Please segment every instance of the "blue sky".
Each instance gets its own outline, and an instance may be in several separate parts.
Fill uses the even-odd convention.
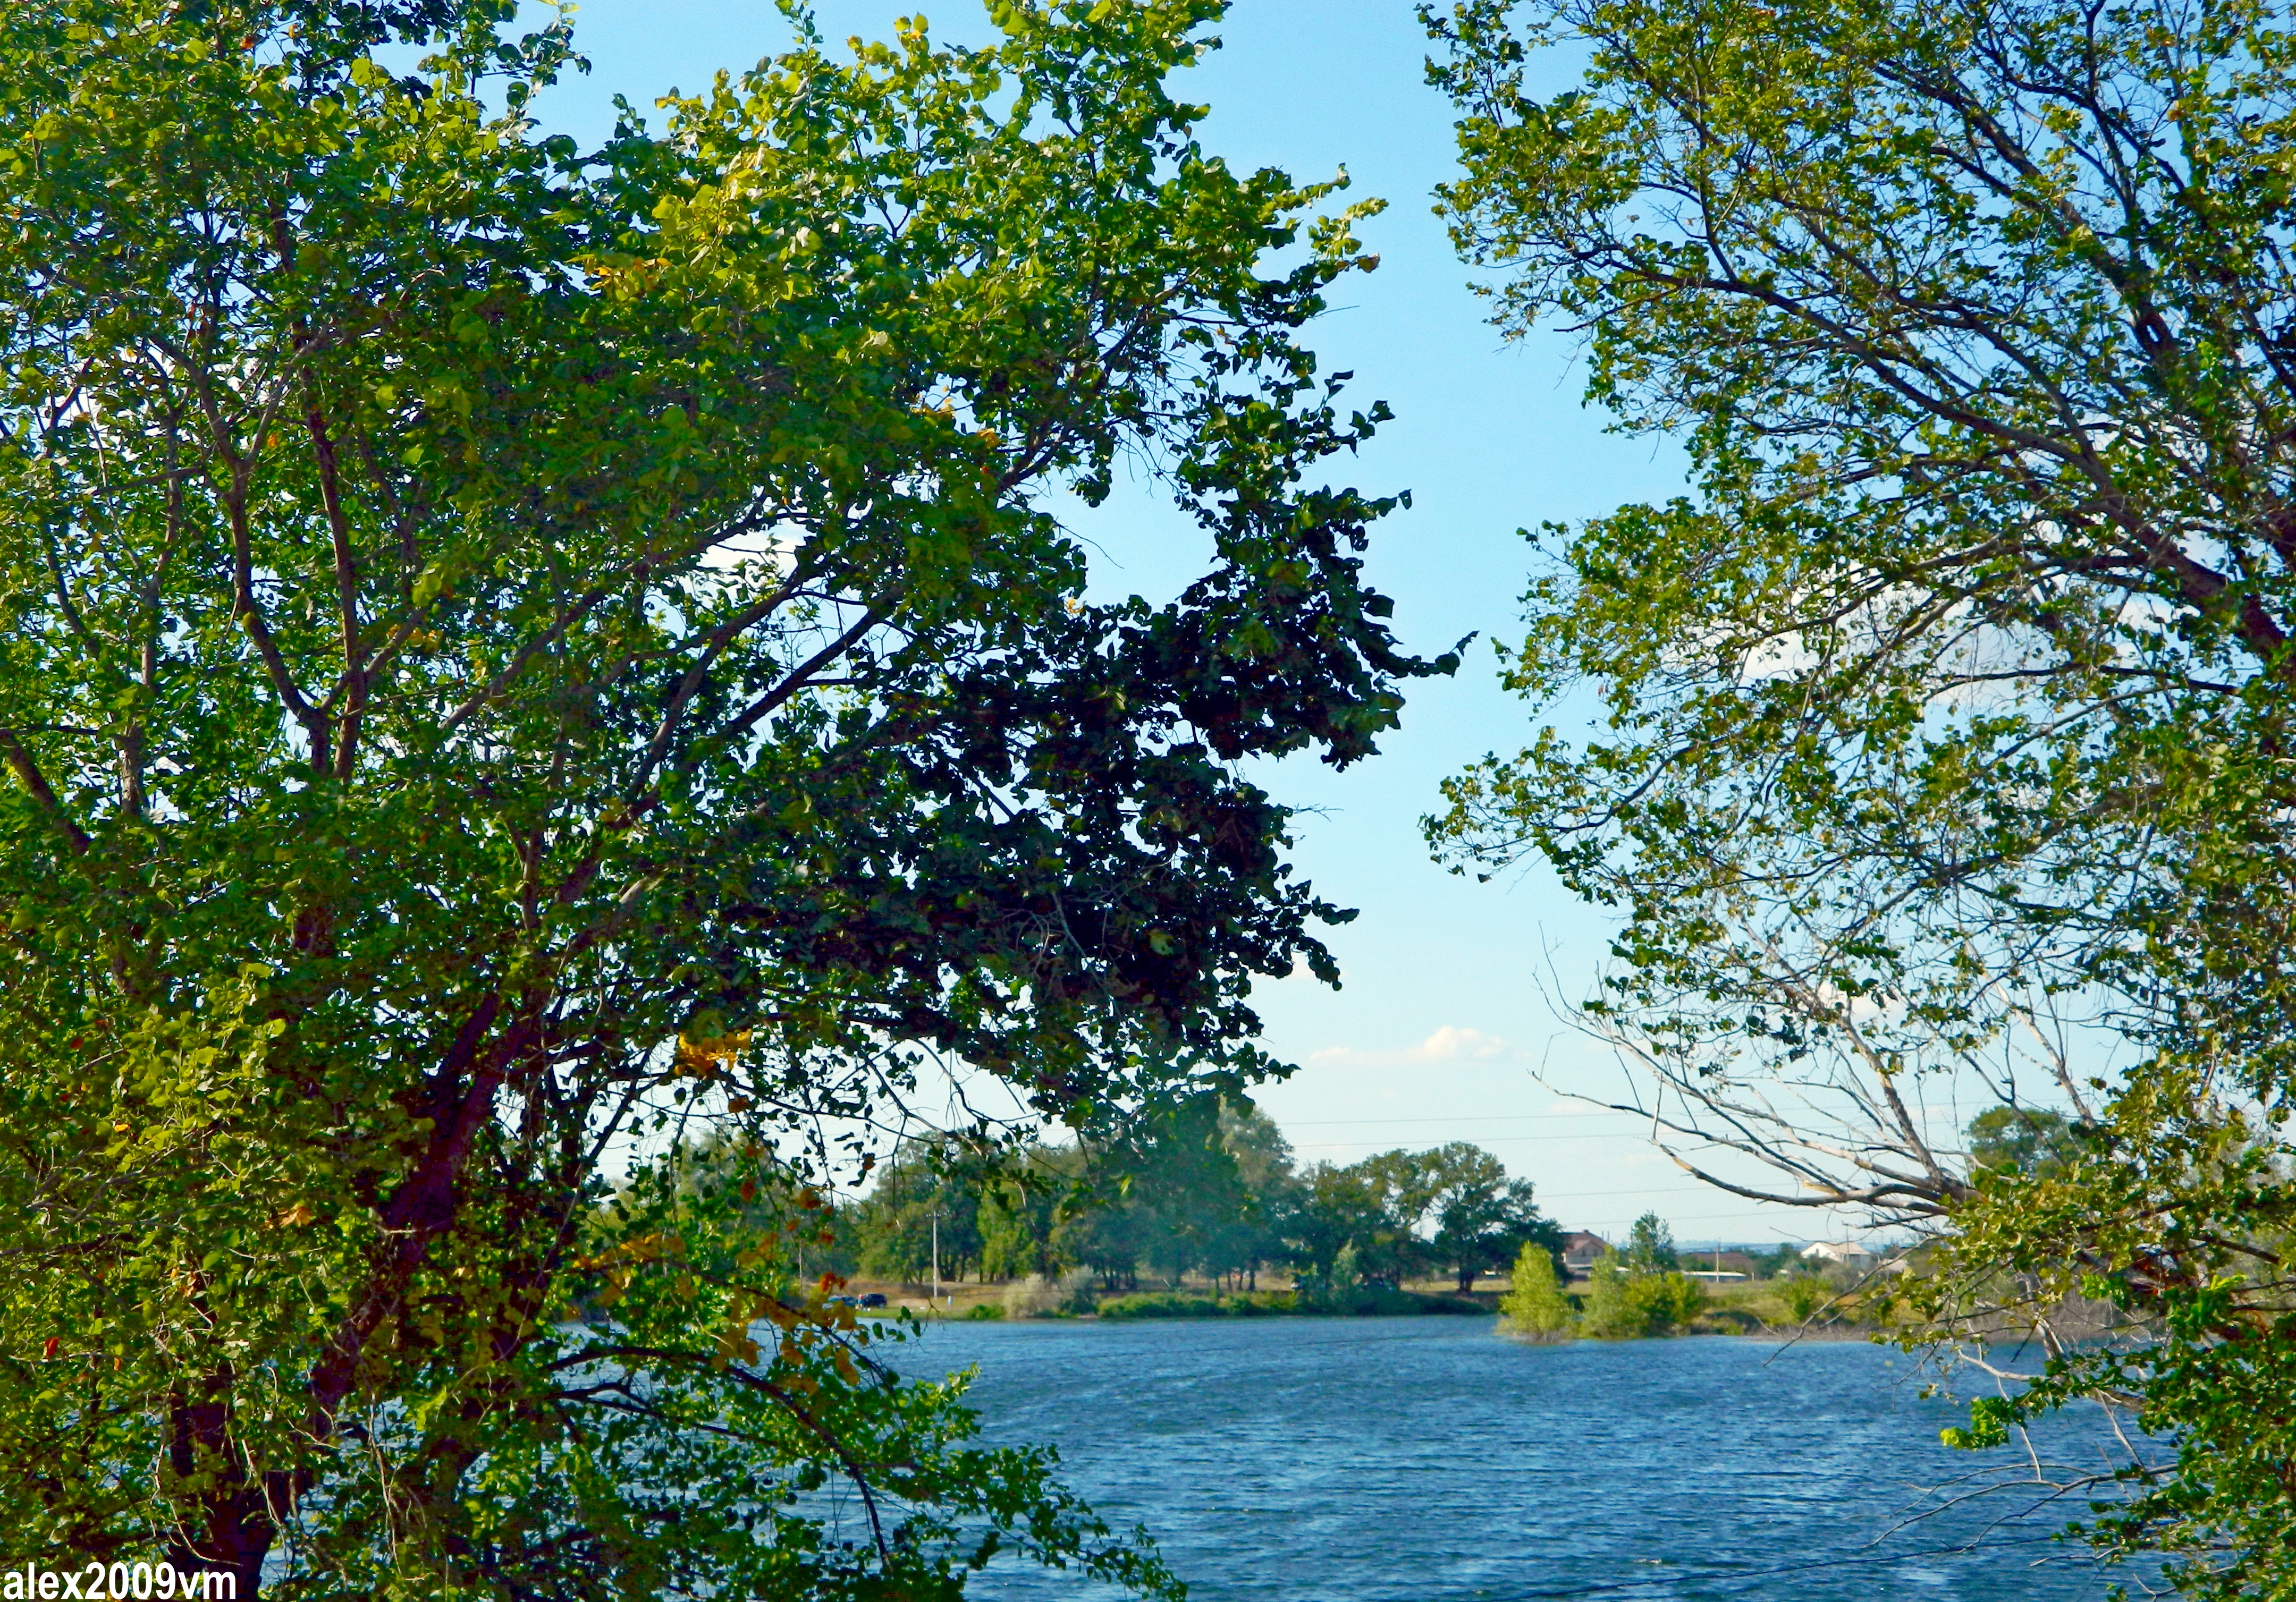
[[[1346,982],[1337,993],[1298,977],[1262,992],[1267,1048],[1301,1070],[1259,1097],[1307,1159],[1349,1160],[1388,1147],[1474,1140],[1537,1183],[1547,1211],[1565,1224],[1615,1234],[1648,1206],[1670,1219],[1681,1238],[1810,1238],[1834,1231],[1820,1215],[1752,1205],[1698,1186],[1649,1148],[1632,1119],[1585,1114],[1533,1079],[1611,1096],[1625,1089],[1619,1067],[1555,1020],[1533,976],[1580,997],[1602,960],[1610,925],[1538,870],[1485,886],[1450,876],[1427,858],[1416,821],[1437,805],[1439,780],[1488,750],[1513,750],[1530,732],[1523,707],[1497,690],[1489,640],[1513,633],[1530,553],[1516,530],[1681,491],[1681,456],[1668,442],[1615,437],[1578,400],[1584,377],[1568,335],[1502,342],[1431,209],[1431,192],[1453,167],[1449,107],[1423,79],[1427,45],[1407,0],[1240,0],[1218,31],[1226,47],[1182,77],[1178,93],[1211,107],[1201,142],[1238,169],[1275,165],[1304,181],[1349,169],[1354,198],[1382,196],[1390,207],[1358,230],[1381,267],[1339,287],[1332,313],[1309,333],[1325,372],[1353,370],[1352,404],[1386,399],[1398,416],[1341,474],[1368,493],[1410,489],[1414,504],[1376,528],[1368,567],[1411,648],[1432,655],[1471,632],[1480,635],[1456,679],[1422,683],[1378,760],[1338,775],[1309,761],[1274,765],[1260,777],[1281,799],[1303,807],[1297,862],[1324,895],[1362,915],[1329,936]],[[537,109],[546,125],[590,139],[606,130],[615,92],[643,107],[672,87],[698,90],[719,67],[740,69],[787,42],[786,24],[766,0],[586,0],[576,16],[577,40],[594,71],[553,90]],[[1193,574],[1195,536],[1143,486],[1076,524],[1109,554],[1095,588],[1163,596]],[[832,0],[816,12],[826,35],[883,37],[914,5]],[[989,29],[977,4],[927,12],[939,37],[981,42]]]

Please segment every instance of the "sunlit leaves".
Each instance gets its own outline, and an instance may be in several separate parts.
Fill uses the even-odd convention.
[[[570,57],[558,21],[521,38],[496,0],[211,5],[53,0],[0,18],[0,1035],[12,1299],[0,1297],[1,1473],[28,1541],[173,1549],[307,1593],[805,1594],[953,1590],[988,1520],[1003,1544],[1154,1590],[1161,1573],[1055,1488],[1039,1454],[978,1452],[953,1391],[883,1383],[860,1331],[735,1224],[795,1177],[852,1176],[937,1062],[1001,1076],[1020,1117],[1118,1126],[1167,1099],[1261,1075],[1250,988],[1302,961],[1331,974],[1314,925],[1339,914],[1288,875],[1284,810],[1230,765],[1254,754],[1369,755],[1414,674],[1359,573],[1366,527],[1393,503],[1320,481],[1386,414],[1343,412],[1296,336],[1335,274],[1365,264],[1341,216],[1293,267],[1262,271],[1327,188],[1226,170],[1163,87],[1218,4],[1014,7],[993,50],[946,50],[922,32],[833,56],[800,18],[796,47],[582,153],[517,110]],[[1105,495],[1120,457],[1151,461],[1213,554],[1180,599],[1086,605],[1088,543],[1049,509]],[[708,1129],[733,1135],[748,1167],[728,1197],[640,1182],[604,1240],[594,1211],[624,1160]],[[831,1481],[907,1499],[856,1547],[825,1538],[808,1498]]]

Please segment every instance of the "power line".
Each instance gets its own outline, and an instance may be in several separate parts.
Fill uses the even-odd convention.
[[[1629,1131],[1538,1135],[1503,1135],[1483,1136],[1483,1140],[1490,1143],[1551,1142],[1567,1140],[1647,1140],[1649,1137],[1645,1132]],[[1378,1144],[1375,1140],[1293,1142],[1294,1150],[1336,1149]]]
[[[1505,1122],[1571,1117],[1647,1116],[1629,1109],[1623,1110],[1605,1108],[1538,1114],[1511,1115],[1466,1114],[1434,1117],[1323,1119],[1310,1120],[1277,1118],[1276,1123],[1286,1127],[1353,1124],[1414,1124],[1445,1123]]]
[[[1710,1195],[1716,1192],[1705,1189],[1668,1191],[1653,1191],[1646,1188],[1635,1188],[1630,1189],[1580,1193],[1551,1193],[1534,1189],[1540,1200],[1594,1199],[1629,1196],[1659,1199]]]

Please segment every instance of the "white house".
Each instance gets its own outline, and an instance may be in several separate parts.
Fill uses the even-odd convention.
[[[1802,1258],[1822,1263],[1837,1264],[1861,1272],[1872,1269],[1878,1260],[1876,1255],[1858,1242],[1820,1242],[1804,1247],[1801,1253]]]

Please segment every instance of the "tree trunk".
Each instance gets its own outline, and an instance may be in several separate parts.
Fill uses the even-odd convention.
[[[229,1436],[228,1379],[227,1376],[213,1385],[208,1401],[177,1402],[173,1409],[169,1463],[177,1476],[188,1477],[206,1467],[220,1482],[200,1500],[199,1538],[194,1541],[192,1530],[181,1528],[167,1549],[166,1560],[180,1574],[214,1573],[231,1576],[234,1597],[250,1602],[258,1595],[264,1562],[277,1533],[276,1518],[292,1491],[283,1474],[266,1475],[260,1482],[250,1481]],[[217,1594],[210,1582],[202,1582],[204,1594]]]

